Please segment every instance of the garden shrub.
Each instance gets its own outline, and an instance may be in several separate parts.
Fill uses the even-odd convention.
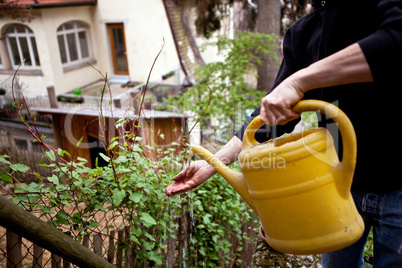
[[[116,247],[131,248],[137,260],[137,265],[151,265],[157,267],[164,266],[166,259],[165,253],[169,238],[176,239],[178,225],[175,217],[191,212],[191,229],[189,234],[189,248],[181,262],[186,262],[188,267],[199,267],[200,263],[205,267],[217,267],[223,265],[236,257],[240,250],[231,250],[230,236],[243,240],[241,228],[243,223],[251,220],[250,210],[233,189],[218,174],[196,190],[174,197],[165,197],[164,188],[172,182],[173,177],[188,161],[188,148],[179,144],[172,144],[172,148],[156,149],[141,143],[141,138],[134,137],[129,130],[125,135],[125,141],[121,144],[112,140],[107,149],[107,154],[99,155],[110,164],[103,167],[88,168],[85,159],[78,157],[76,161],[66,161],[69,153],[61,149],[46,151],[44,158],[50,159],[50,164],[39,163],[53,169],[53,175],[47,178],[34,174],[42,183],[16,183],[14,201],[28,210],[38,215],[52,225],[80,241],[87,235],[94,233],[100,233],[107,237],[109,230],[130,226],[130,240],[120,244]],[[3,155],[0,159],[5,168],[2,175],[12,179],[14,172],[30,172],[23,163],[12,164],[8,157]],[[157,150],[161,156],[157,161],[149,160],[144,149]],[[99,217],[109,217],[107,226],[102,226]],[[178,147],[184,147],[179,154],[172,154]],[[61,181],[66,179],[71,183],[65,184]]]

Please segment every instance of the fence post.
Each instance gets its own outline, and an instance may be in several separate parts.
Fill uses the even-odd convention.
[[[7,244],[6,248],[7,252],[7,268],[20,268],[22,259],[21,252],[21,237],[15,233],[12,232],[7,229],[6,236],[7,240]]]
[[[134,253],[135,246],[133,242],[130,239],[131,228],[130,226],[126,226],[125,229],[125,241],[128,247],[127,246],[126,253],[126,268],[132,268],[136,266],[136,257]]]
[[[86,247],[87,248],[89,248],[89,235],[84,235],[82,243],[82,245]]]
[[[93,245],[94,249],[93,250],[97,255],[102,256],[102,238],[100,233],[94,233],[93,236]]]
[[[117,250],[116,259],[116,264],[118,268],[122,268],[123,256],[123,250],[120,246]],[[123,242],[124,238],[124,229],[119,229],[118,232],[118,245],[119,245]]]
[[[63,259],[63,268],[69,268],[70,267],[70,263],[65,259]]]
[[[38,245],[34,244],[33,247],[33,260],[32,267],[35,268],[40,268],[42,267],[43,251],[44,253],[43,248],[39,247]]]
[[[115,230],[111,230],[108,237],[109,237],[109,247],[108,252],[107,259],[109,263],[113,263],[114,262],[115,248],[114,238],[115,236]]]
[[[85,247],[55,228],[26,211],[12,202],[0,196],[0,225],[44,248],[66,259],[72,263],[81,267],[95,268],[99,267],[106,268],[114,268],[114,265],[111,264]]]
[[[53,253],[51,255],[51,267],[54,268],[61,268],[62,266],[62,261],[61,257],[60,257],[57,255]]]
[[[178,233],[179,241],[179,267],[187,267],[188,265],[186,264],[189,251],[189,236],[190,238],[189,232],[190,224],[188,208],[186,204],[184,207],[183,205],[183,212],[181,216],[180,214],[179,229],[179,235]]]
[[[169,237],[167,241],[166,257],[167,259],[166,268],[171,268],[175,267],[175,263],[176,259],[175,255],[176,249],[176,239],[172,237]],[[178,237],[177,227],[175,227],[174,230],[174,236],[177,237]],[[174,223],[175,223],[179,226],[178,218],[176,215],[175,218]]]

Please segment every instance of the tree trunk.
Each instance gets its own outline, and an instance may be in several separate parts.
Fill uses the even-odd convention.
[[[281,9],[280,1],[276,0],[257,0],[258,12],[257,18],[256,27],[257,32],[268,34],[273,34],[280,35]],[[273,84],[279,69],[279,60],[277,59],[272,59],[271,56],[262,54],[260,55],[263,62],[262,65],[258,66],[258,74],[257,89],[261,91],[269,91]],[[278,45],[277,55],[279,59],[280,49]]]
[[[239,31],[252,31],[253,25],[250,25],[250,20],[251,22],[249,7],[244,2],[246,1],[235,1],[233,4],[233,25],[234,29],[233,29],[235,33]]]

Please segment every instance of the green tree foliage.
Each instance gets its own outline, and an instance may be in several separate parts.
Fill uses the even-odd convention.
[[[254,109],[259,105],[261,98],[267,93],[259,91],[250,87],[246,75],[255,76],[255,66],[262,63],[259,57],[259,53],[267,54],[275,58],[276,57],[275,50],[279,42],[277,36],[257,33],[245,32],[239,32],[234,39],[223,36],[219,37],[216,42],[209,43],[208,46],[215,46],[220,50],[223,55],[223,60],[207,64],[197,69],[195,74],[199,82],[190,88],[183,94],[177,97],[167,100],[170,104],[187,111],[191,111],[202,124],[207,124],[212,117],[215,119],[220,120],[233,126],[236,120],[242,123],[245,119],[245,111],[248,109]]]

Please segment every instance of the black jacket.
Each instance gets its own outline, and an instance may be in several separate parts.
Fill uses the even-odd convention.
[[[402,188],[402,175],[398,165],[402,158],[402,133],[399,133],[399,120],[402,104],[399,92],[402,90],[402,0],[330,0],[320,1],[312,0],[314,11],[310,14],[303,17],[290,27],[284,38],[283,45],[283,51],[284,57],[272,90],[286,78],[295,72],[354,43],[358,42],[370,66],[375,82],[346,85],[322,89],[311,90],[305,94],[304,99],[320,99],[337,105],[351,120],[356,131],[358,152],[357,163],[353,185],[353,188],[383,191]],[[289,123],[284,126],[279,126],[269,130],[271,138],[293,130],[294,123]],[[235,134],[241,139],[250,120]],[[258,134],[257,140],[263,141],[267,136],[262,129]],[[252,115],[252,118],[258,115],[260,111],[259,106]]]

